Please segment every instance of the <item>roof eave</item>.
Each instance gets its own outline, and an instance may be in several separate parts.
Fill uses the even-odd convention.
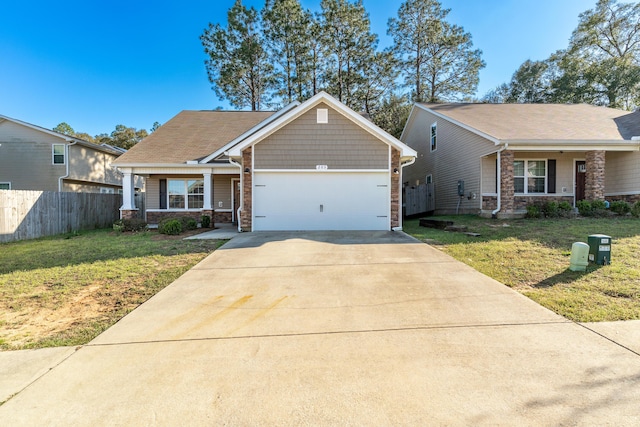
[[[510,150],[517,151],[591,151],[595,150],[606,151],[640,151],[640,141],[616,140],[537,140],[515,139],[509,140],[500,140],[500,145],[507,146]]]

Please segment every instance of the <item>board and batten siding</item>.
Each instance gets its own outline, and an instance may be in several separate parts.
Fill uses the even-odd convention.
[[[316,165],[325,165],[330,170],[389,169],[389,146],[353,122],[325,104],[321,104],[305,113],[255,145],[254,169],[282,169],[286,170],[305,169],[316,169]],[[317,109],[328,109],[328,124],[317,123]]]
[[[607,152],[605,159],[605,196],[640,194],[640,152]]]
[[[403,181],[411,186],[420,183],[424,183],[427,175],[432,175],[434,185],[436,213],[440,214],[449,213],[455,213],[460,200],[459,213],[479,213],[481,206],[481,192],[486,192],[481,186],[481,178],[482,158],[498,150],[494,143],[448,121],[418,107],[414,107],[414,111],[407,125],[405,133],[402,137],[402,141],[418,152],[416,162],[404,169]],[[433,123],[437,123],[437,143],[435,152],[430,151],[430,128]],[[465,196],[475,194],[475,199],[466,197],[460,199],[457,194],[457,188],[458,180],[465,180]],[[495,191],[495,185],[491,188]]]
[[[2,121],[0,125],[0,182],[11,182],[12,190],[35,190],[58,191],[58,178],[66,174],[66,165],[52,165],[52,144],[66,144],[61,139],[10,121]]]

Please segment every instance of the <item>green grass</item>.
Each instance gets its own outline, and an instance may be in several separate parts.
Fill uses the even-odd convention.
[[[476,216],[448,216],[432,218],[454,221],[455,225],[466,225],[470,232],[480,233],[480,237],[472,237],[460,232],[449,232],[419,226],[419,220],[408,220],[404,222],[404,231],[434,246],[485,274],[513,288],[551,310],[574,321],[585,322],[640,319],[640,220],[628,217],[599,219],[589,218],[501,220],[484,219]],[[612,264],[605,266],[590,264],[585,272],[574,272],[569,270],[569,261],[572,243],[579,241],[586,242],[589,234],[604,234],[612,236]]]
[[[116,233],[110,230],[100,230],[57,237],[9,243],[0,245],[0,350],[85,344],[174,280],[222,244],[223,241],[168,239],[153,232],[135,233]]]

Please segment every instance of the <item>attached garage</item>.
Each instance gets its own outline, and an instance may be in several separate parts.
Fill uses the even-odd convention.
[[[254,176],[254,217],[253,230],[259,231],[280,230],[390,230],[390,181],[388,172],[322,172],[257,172]]]
[[[401,228],[401,171],[403,166],[412,162],[416,156],[414,151],[363,117],[325,93],[320,93],[309,100],[273,118],[270,122],[230,149],[227,153],[232,162],[241,166],[241,186],[242,190],[241,227],[243,231],[366,230],[390,230]]]

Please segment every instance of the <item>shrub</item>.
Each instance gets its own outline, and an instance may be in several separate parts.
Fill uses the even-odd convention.
[[[581,201],[577,201],[576,206],[581,216],[592,216],[593,214],[593,208],[592,203],[586,200],[579,200]]]
[[[113,228],[115,231],[126,232],[136,232],[143,231],[147,230],[148,224],[143,220],[139,219],[135,218],[136,219],[121,219],[113,223]]]
[[[640,217],[640,201],[636,201],[631,208],[631,214],[635,217]]]
[[[169,219],[162,220],[159,224],[158,228],[158,232],[162,234],[173,235],[177,235],[182,233],[183,229],[182,220],[175,218],[167,218]]]
[[[570,203],[566,201],[563,201],[558,204],[558,207],[561,212],[562,211],[570,212],[572,209],[572,207]]]
[[[559,212],[558,203],[554,201],[550,201],[543,204],[541,210],[545,217],[551,218],[555,218],[559,216]]]
[[[532,204],[526,206],[527,213],[526,216],[528,218],[541,218],[542,216],[541,210],[540,210],[539,206]]]
[[[197,222],[195,219],[188,217],[183,217],[183,229],[188,230],[192,230],[197,229]]]
[[[610,203],[610,207],[611,211],[612,211],[619,215],[625,215],[631,211],[631,207],[630,204],[625,201],[614,201]]]
[[[202,215],[204,216],[201,216],[201,224],[202,228],[209,228],[211,223],[211,219],[210,216],[206,215]]]

